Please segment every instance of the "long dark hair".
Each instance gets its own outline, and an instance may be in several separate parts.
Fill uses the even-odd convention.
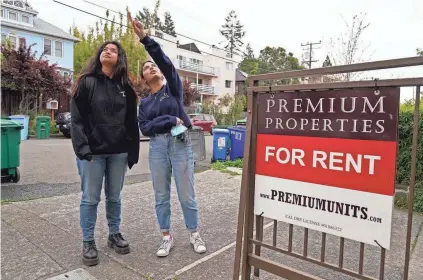
[[[129,78],[128,71],[127,57],[125,52],[121,44],[116,41],[106,41],[100,46],[95,55],[89,61],[80,73],[76,79],[71,90],[72,97],[76,95],[81,79],[88,75],[91,75],[97,73],[102,70],[102,65],[100,61],[100,57],[103,50],[108,44],[113,44],[117,47],[118,51],[118,58],[117,63],[113,69],[112,78],[114,81],[118,82],[122,85],[124,89],[129,89],[135,94],[135,90]]]

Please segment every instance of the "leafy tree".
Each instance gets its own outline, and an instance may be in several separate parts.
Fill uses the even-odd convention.
[[[228,15],[225,19],[225,23],[220,30],[221,35],[222,35],[226,38],[227,42],[225,49],[229,51],[230,55],[242,53],[241,48],[243,45],[242,39],[245,35],[245,31],[243,31],[244,26],[240,22],[237,17],[234,10],[231,10]]]
[[[259,62],[259,73],[281,72],[285,71],[299,69],[303,69],[299,62],[298,58],[294,57],[293,53],[289,52],[288,54],[283,47],[271,47],[267,46],[267,47],[260,51],[260,54],[258,58]]]
[[[162,31],[168,34],[176,37],[175,26],[173,19],[171,18],[171,14],[168,12],[167,11],[164,15],[165,17],[164,26],[162,27]]]
[[[417,55],[423,56],[423,49],[419,49],[418,47],[417,51]]]
[[[136,18],[141,22],[142,22],[145,28],[145,29],[149,29],[153,27],[152,12],[151,14],[148,8],[144,7],[142,12],[140,10],[136,16]]]
[[[268,46],[260,51],[260,54],[258,58],[254,57],[254,53],[251,47],[247,45],[246,51],[246,55],[240,64],[240,70],[245,72],[250,75],[269,73],[276,72],[282,72],[286,71],[293,70],[303,69],[303,66],[299,63],[299,59],[294,56],[293,53],[287,53],[285,49],[281,47],[270,47]],[[294,82],[294,83],[299,81],[296,79],[286,81],[275,81],[274,84],[284,84]],[[267,82],[264,84],[268,84]]]
[[[1,83],[2,91],[12,95],[20,95],[20,100],[19,111],[23,113],[30,113],[31,110],[36,111],[43,107],[45,101],[51,98],[56,99],[61,95],[68,94],[68,90],[70,86],[71,82],[70,78],[64,78],[58,74],[59,69],[56,64],[50,64],[43,54],[38,59],[35,52],[32,51],[33,45],[21,47],[17,50],[7,45],[2,45],[1,50],[2,59],[1,62]]]
[[[202,107],[202,112],[204,113],[213,115],[219,125],[235,125],[236,121],[240,118],[243,112],[246,105],[246,100],[247,102],[246,96],[242,95],[236,95],[232,96],[228,94],[219,99],[220,103],[218,104],[212,101],[207,101],[203,102]]]
[[[164,32],[173,36],[176,36],[175,24],[169,12],[164,13],[165,18],[163,23],[159,15],[160,0],[156,0],[156,3],[153,11],[151,11],[145,6],[135,17],[145,25],[145,29],[149,29],[153,28]]]
[[[183,102],[185,106],[190,106],[197,98],[199,94],[198,90],[194,87],[195,88],[191,87],[191,82],[187,80],[183,81]]]
[[[254,75],[258,73],[259,71],[259,63],[258,59],[254,58],[244,58],[241,62],[239,66],[240,70],[250,75]]]
[[[292,52],[288,52],[282,47],[271,47],[267,46],[267,47],[260,51],[260,54],[258,58],[258,74],[277,72],[282,72],[292,70],[297,70],[305,68],[300,64],[299,59],[294,56]],[[298,78],[294,79],[286,80],[281,80],[270,82],[264,82],[264,84],[273,84],[278,85],[283,84],[298,83]]]
[[[154,11],[152,15],[152,19],[153,27],[157,29],[162,30],[163,25],[161,21],[159,15],[158,17],[158,13],[160,6],[160,0],[157,0],[155,6]]]
[[[71,28],[72,32],[70,33],[82,41],[74,45],[74,63],[75,75],[78,75],[79,73],[89,60],[95,53],[100,46],[102,44],[107,40],[114,40],[119,41],[126,53],[128,61],[129,72],[134,76],[138,75],[139,65],[148,58],[143,45],[138,42],[132,28],[124,28],[123,23],[123,15],[120,14],[119,19],[119,23],[117,23],[114,17],[109,21],[109,13],[107,10],[106,15],[107,20],[104,24],[101,20],[97,22],[94,27],[90,26],[87,33],[81,32],[75,25]],[[125,25],[129,27],[131,26],[131,22],[127,20],[126,21]]]
[[[255,58],[254,51],[251,46],[249,42],[246,47],[245,53],[244,54],[246,58]]]
[[[248,74],[253,75],[258,73],[258,67],[259,63],[258,59],[255,58],[254,52],[250,44],[248,43],[246,47],[246,49],[244,53],[245,55],[239,66],[240,70]]]

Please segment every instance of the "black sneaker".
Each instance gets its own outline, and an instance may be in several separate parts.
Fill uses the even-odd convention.
[[[110,234],[108,238],[108,247],[114,249],[116,253],[121,254],[128,254],[130,251],[129,242],[127,241],[123,238],[121,233],[117,233],[115,234]]]
[[[83,241],[83,253],[82,260],[84,265],[91,266],[97,265],[99,262],[98,253],[95,242],[94,240],[90,241]]]

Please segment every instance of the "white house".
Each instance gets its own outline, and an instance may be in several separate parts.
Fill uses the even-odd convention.
[[[235,55],[231,58],[227,52],[216,47],[210,47],[206,52],[213,55],[206,54],[199,50],[195,43],[179,44],[178,38],[162,32],[162,31],[152,29],[150,31],[153,39],[159,43],[166,54],[172,61],[182,80],[190,80],[191,86],[197,88],[200,94],[198,102],[209,100],[217,100],[227,94],[234,95],[235,93],[236,69],[242,58]]]

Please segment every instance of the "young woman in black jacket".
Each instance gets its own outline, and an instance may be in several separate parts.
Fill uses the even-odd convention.
[[[71,110],[71,132],[73,147],[77,157],[78,168],[81,180],[82,197],[80,207],[80,221],[83,237],[83,263],[87,265],[96,265],[99,261],[98,254],[94,238],[94,231],[97,215],[97,208],[99,201],[104,178],[105,186],[106,213],[109,229],[108,246],[120,254],[126,254],[130,251],[128,242],[122,236],[120,232],[121,212],[121,192],[127,167],[131,168],[138,162],[139,152],[139,128],[137,122],[137,97],[128,77],[128,66],[125,52],[118,42],[110,41],[103,44],[75,81],[72,91]]]

